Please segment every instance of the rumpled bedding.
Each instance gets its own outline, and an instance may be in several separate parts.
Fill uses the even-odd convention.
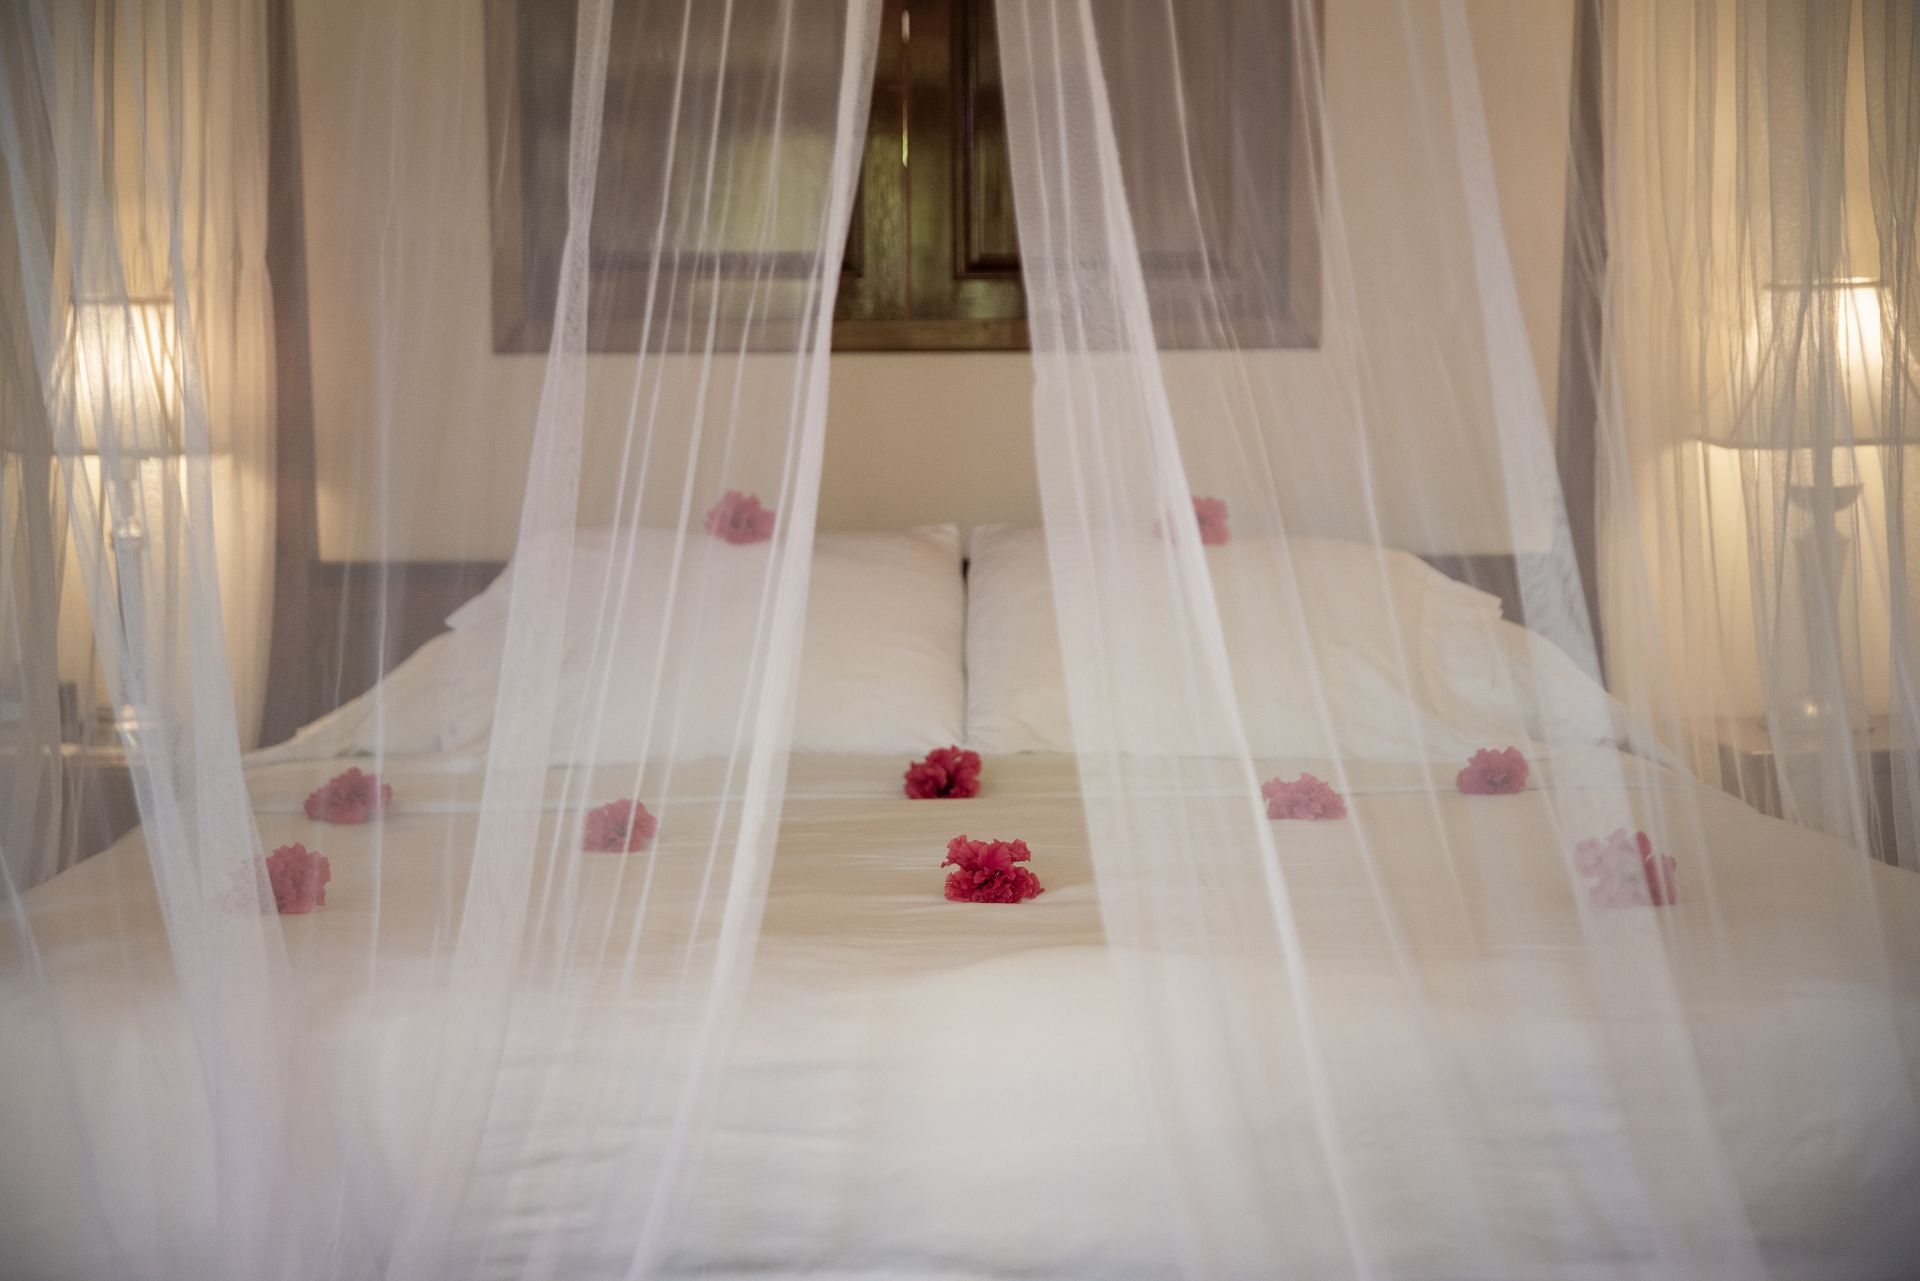
[[[1285,824],[1282,856],[1299,914],[1356,1185],[1365,1189],[1386,1275],[1478,1277],[1488,1256],[1401,1141],[1432,1120],[1423,1056],[1438,1039],[1454,1052],[1461,1093],[1500,1108],[1470,1159],[1510,1277],[1640,1277],[1660,1270],[1649,1215],[1627,1170],[1661,1153],[1621,1133],[1619,1098],[1656,1133],[1699,1116],[1693,1081],[1625,1079],[1609,1069],[1661,1023],[1615,1025],[1601,1046],[1592,966],[1644,966],[1652,948],[1669,947],[1711,1126],[1771,1275],[1814,1278],[1914,1276],[1920,1263],[1920,1118],[1913,1113],[1920,1051],[1920,880],[1702,791],[1703,841],[1681,851],[1678,905],[1608,914],[1587,946],[1549,812],[1538,796],[1460,798],[1437,766],[1352,766],[1346,775],[1353,822]],[[990,758],[980,798],[908,802],[892,758],[795,756],[751,980],[666,1259],[669,1274],[715,1278],[1164,1278],[1178,1272],[1169,1199],[1097,901],[1071,756]],[[0,1112],[0,1276],[54,1278],[203,1276],[218,1237],[205,1095],[139,833],[25,895],[25,922],[0,922],[0,1061],[12,1100]],[[337,762],[285,762],[249,772],[263,842],[321,845],[335,871],[325,909],[280,921],[307,1020],[362,1184],[351,1217],[376,1241],[394,1216],[437,1089],[427,1037],[456,930],[480,787],[471,761],[384,761],[397,801],[380,825],[327,828],[300,815],[300,801]],[[593,1208],[658,1141],[666,1117],[610,1088],[658,1047],[632,1009],[660,979],[639,948],[639,984],[608,1005],[610,976],[569,970],[559,998],[519,1006],[497,1063],[499,1094],[449,1246],[464,1275],[514,1277],[558,1241],[568,1277],[624,1276],[640,1222]],[[689,905],[669,806],[649,890],[620,857],[582,860],[580,939],[645,907],[666,923]],[[1012,907],[946,903],[939,864],[947,839],[958,834],[1027,840],[1045,894]],[[1376,901],[1352,844],[1364,830],[1435,1021],[1422,1032],[1404,1017],[1405,975],[1362,945]],[[1656,792],[1696,786],[1659,766],[1596,748],[1536,760],[1537,779]],[[1326,1275],[1340,1267],[1340,1236],[1303,1193],[1285,1259],[1245,1259],[1245,1276]],[[1277,1055],[1259,1141],[1308,1149],[1315,1134],[1296,1055]],[[566,797],[626,795],[634,770],[552,780],[547,825],[564,824]],[[1191,982],[1278,983],[1228,957],[1192,958]],[[685,808],[722,785],[719,766],[678,766],[674,794]],[[1487,947],[1488,920],[1525,901],[1530,938]],[[1665,1222],[1714,1218],[1681,1184],[1659,1211]],[[552,952],[613,970],[627,958],[582,944]],[[622,1015],[582,1041],[560,1033],[611,1009]],[[591,1046],[594,1054],[556,1061],[559,1043]],[[1262,762],[1264,774],[1291,773],[1314,762]]]

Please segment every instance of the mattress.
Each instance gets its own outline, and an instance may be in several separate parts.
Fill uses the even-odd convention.
[[[667,1256],[668,1274],[706,1277],[1161,1278],[1178,1272],[1173,1214],[1101,923],[1071,757],[994,758],[982,796],[968,801],[904,801],[892,758],[795,757],[753,975]],[[1645,1214],[1625,1181],[1618,1090],[1652,1123],[1696,1114],[1689,1082],[1604,1080],[1590,998],[1594,957],[1628,966],[1654,929],[1683,954],[1681,999],[1715,1135],[1771,1276],[1912,1277],[1920,1266],[1920,1129],[1912,1065],[1920,1063],[1920,880],[1703,790],[1700,847],[1682,853],[1679,905],[1612,915],[1594,947],[1575,947],[1579,915],[1558,864],[1513,852],[1552,847],[1552,817],[1532,793],[1488,805],[1429,789],[1426,769],[1384,765],[1353,770],[1350,803],[1369,832],[1457,830],[1459,842],[1375,840],[1383,884],[1411,930],[1422,984],[1465,1093],[1501,1109],[1472,1158],[1511,1277],[1634,1277],[1661,1270]],[[0,1063],[10,1100],[0,1112],[0,1276],[186,1278],[205,1274],[218,1236],[205,1099],[138,833],[23,897],[33,952],[15,922],[0,923]],[[325,910],[280,922],[328,1076],[355,1105],[356,1169],[403,1171],[432,1082],[410,1037],[437,991],[430,956],[447,954],[479,786],[471,762],[425,758],[387,768],[399,803],[377,828],[317,828],[298,809],[326,763],[281,763],[249,772],[263,840],[322,843],[335,871]],[[1370,1190],[1383,1275],[1484,1276],[1485,1242],[1465,1242],[1451,1206],[1410,1195],[1432,1181],[1397,1166],[1432,1103],[1386,962],[1350,944],[1374,901],[1345,824],[1288,824],[1282,851],[1314,969],[1356,1182]],[[487,1221],[461,1221],[463,1275],[519,1277],[540,1242],[565,1241],[566,1276],[623,1275],[639,1227],[592,1213],[559,1150],[596,1152],[611,1168],[653,1117],[630,1115],[602,1098],[608,1065],[554,1064],[542,1028],[580,1011],[530,1009],[501,1053],[500,1090],[542,1092],[521,1130],[488,1136],[474,1166]],[[948,837],[1027,839],[1045,894],[1016,907],[945,903],[938,866]],[[1567,751],[1539,765],[1561,788],[1625,773],[1642,793],[1697,786],[1657,765],[1596,751]],[[1337,1230],[1302,1211],[1285,1259],[1250,1262],[1247,1275],[1324,1275],[1339,1257]],[[1274,1114],[1250,1119],[1274,1145],[1311,1146],[1315,1131],[1295,1065],[1275,1062]],[[1476,903],[1525,894],[1537,947],[1476,949]],[[611,861],[587,862],[583,898],[617,920],[640,891]],[[596,1041],[611,1063],[643,1049],[645,1028],[629,1026]],[[368,1186],[357,1213],[376,1223],[392,1190]],[[1659,1217],[1688,1219],[1685,1187]],[[653,859],[677,857],[666,826]]]

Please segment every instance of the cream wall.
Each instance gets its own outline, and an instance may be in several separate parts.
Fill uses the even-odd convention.
[[[541,358],[490,353],[481,5],[464,0],[296,0],[322,539],[328,557],[501,557],[511,545],[543,366]],[[875,528],[929,521],[1037,520],[1028,360],[1023,354],[839,355],[833,358],[821,507],[823,527]],[[1398,197],[1398,173],[1426,155],[1408,155],[1414,86],[1380,75],[1379,47],[1396,36],[1394,7],[1379,0],[1331,0],[1325,34],[1333,153],[1355,262],[1407,273],[1397,324],[1435,352],[1387,371],[1405,407],[1455,398],[1447,381],[1485,356],[1465,348],[1452,279],[1471,267],[1404,254],[1429,212]],[[1468,0],[1473,49],[1481,64],[1489,138],[1523,325],[1541,391],[1530,430],[1544,431],[1555,387],[1572,0]],[[1477,422],[1409,422],[1396,410],[1369,449],[1390,538],[1431,551],[1501,550],[1512,542],[1490,426]],[[589,361],[586,514],[610,508],[620,463],[594,441],[620,438],[628,393],[618,358]],[[1357,472],[1294,498],[1293,528],[1346,532],[1365,488]],[[1344,377],[1324,352],[1268,356],[1258,374],[1304,405]],[[1286,447],[1321,458],[1360,455],[1338,415],[1303,413],[1288,422]],[[777,360],[746,370],[747,400],[777,414],[789,370]],[[391,47],[406,74],[350,77],[368,47]],[[1170,360],[1174,390],[1207,382],[1207,367]]]

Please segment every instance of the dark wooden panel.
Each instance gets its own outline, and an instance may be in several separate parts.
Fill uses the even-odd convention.
[[[883,12],[875,91],[861,190],[871,199],[880,191],[890,203],[862,229],[870,256],[892,264],[879,288],[868,286],[836,308],[835,350],[1025,349],[1027,336],[1006,157],[1004,123],[998,103],[997,54],[990,73],[979,69],[982,23],[991,41],[992,0],[887,0]],[[978,208],[995,223],[969,222],[975,176],[997,168],[1001,203],[982,202]],[[978,120],[964,87],[977,81],[991,84],[995,100]],[[974,236],[985,251],[977,253],[964,241]]]
[[[505,568],[501,562],[312,562],[308,575],[312,595],[306,609],[311,633],[305,663],[297,670],[275,675],[294,692],[300,705],[297,726],[313,719],[369,689],[391,669],[444,629],[447,616],[478,594]]]
[[[1320,8],[1280,6],[1258,16],[1259,30],[1244,34],[1206,24],[1204,40],[1169,7],[1166,33],[1185,70],[1186,113],[1170,117],[1159,104],[1115,96],[1113,104],[1124,163],[1157,163],[1173,147],[1189,157],[1191,188],[1138,186],[1130,195],[1158,340],[1164,348],[1293,348],[1318,346],[1320,330],[1319,125]],[[892,315],[864,311],[857,326],[843,307],[835,336],[836,349],[1025,348],[1025,313],[993,0],[910,0],[913,38],[901,49],[897,33],[903,0],[888,4],[879,79],[898,81],[906,151],[904,210],[906,269]],[[1280,115],[1257,130],[1240,130],[1234,117],[1237,84],[1273,85],[1282,82]],[[881,153],[870,144],[868,164]]]
[[[992,2],[964,4],[956,16],[955,79],[958,88],[956,154],[960,175],[955,213],[956,272],[963,277],[988,276],[1016,278],[1020,266],[1017,229],[994,8]]]
[[[1167,41],[1179,72],[1183,109],[1175,116],[1159,101],[1115,94],[1111,102],[1122,169],[1140,169],[1159,181],[1131,183],[1129,201],[1157,340],[1163,348],[1317,348],[1320,337],[1320,85],[1320,7],[1310,6],[1284,4],[1234,11],[1232,21],[1182,22],[1180,8],[1168,5],[1164,23],[1130,33],[1137,42]],[[1169,156],[1184,158],[1184,183],[1165,181]],[[1255,101],[1272,119],[1247,120],[1246,103]],[[1146,56],[1146,49],[1135,46],[1121,56]]]
[[[1002,319],[956,318],[938,319],[914,318],[854,319],[835,322],[833,348],[837,351],[905,351],[960,350],[965,351],[1026,350],[1029,344],[1027,323],[1023,317]]]
[[[993,0],[885,0],[861,177],[843,261],[833,340],[838,350],[1013,349],[1027,346],[1025,315]],[[1157,105],[1114,96],[1116,131],[1156,157],[1175,145],[1189,156],[1197,224],[1182,199],[1156,217],[1151,186],[1133,193],[1142,259],[1160,342],[1167,347],[1310,347],[1319,341],[1318,97],[1294,51],[1317,37],[1290,6],[1275,6],[1247,40],[1210,24],[1205,48],[1169,7],[1167,36],[1186,68],[1187,111],[1175,119]],[[806,325],[808,248],[728,245],[724,230],[666,226],[658,201],[674,166],[647,123],[664,118],[675,94],[703,96],[663,72],[656,45],[638,25],[639,5],[616,5],[608,68],[608,102],[591,241],[588,349],[599,351],[791,347]],[[540,352],[550,343],[563,217],[576,0],[486,0],[487,104],[492,190],[494,341],[499,352]],[[1235,84],[1272,85],[1279,77],[1289,88],[1280,117],[1257,132],[1234,128]],[[653,289],[664,265],[678,276],[675,289]],[[818,169],[800,165],[784,180],[815,181]],[[747,146],[742,162],[749,180],[758,152]]]
[[[290,0],[270,0],[266,21],[270,59],[268,203],[265,253],[270,283],[274,333],[276,473],[273,608],[261,742],[279,742],[312,717],[299,673],[305,671],[310,641],[308,626],[309,570],[317,548],[317,512],[302,174],[302,159]]]
[[[1606,657],[1598,591],[1597,475],[1598,471],[1599,359],[1607,252],[1604,182],[1601,0],[1578,0],[1572,81],[1556,424],[1556,456],[1573,562],[1578,568],[1595,649],[1596,677],[1605,677]]]
[[[141,819],[131,766],[121,746],[86,746],[68,743],[60,746],[63,797],[58,865],[63,868],[102,852],[140,824]]]
[[[1024,319],[1025,299],[1020,277],[1003,111],[998,104],[997,53],[992,42],[992,0],[913,0],[915,35],[911,184],[912,196],[912,263],[908,318],[918,320],[1004,322]],[[995,182],[994,171],[1004,200],[997,223],[984,220],[993,210],[983,205],[974,218],[974,189]],[[974,100],[975,85],[990,85],[994,100],[984,106]],[[991,72],[980,65],[983,54],[994,58]]]
[[[645,20],[666,10],[641,4],[616,4],[607,47],[606,88],[588,256],[587,349],[608,352],[789,348],[804,334],[812,305],[813,221],[778,226],[778,210],[816,208],[829,174],[804,158],[810,142],[830,151],[832,139],[799,135],[792,120],[833,121],[837,106],[832,87],[782,75],[771,46],[757,69],[735,48],[725,73],[684,68]],[[494,333],[497,352],[539,352],[549,349],[561,256],[565,243],[577,0],[486,0],[486,93],[490,151]],[[706,180],[726,186],[732,198],[680,203],[668,197]],[[698,147],[677,146],[662,124],[685,116],[684,130],[701,139]],[[768,191],[777,174],[789,199],[752,206],[752,193]],[[855,269],[864,272],[875,257],[863,242]],[[764,145],[777,128],[780,147]]]
[[[880,321],[900,315],[906,288],[907,176],[901,153],[906,108],[904,48],[898,14],[901,0],[888,0],[883,14],[876,55],[876,72],[856,204],[851,216],[846,254],[836,302],[834,346],[844,347],[842,325]]]
[[[1006,97],[1000,88],[1000,49],[992,4],[967,4],[958,15],[958,38],[954,39],[955,80],[960,88],[954,157],[960,166],[958,236],[954,236],[956,271],[963,277],[1009,277],[1020,271],[1020,228],[1014,217],[1014,168],[1006,147]]]
[[[1505,554],[1472,554],[1454,555],[1434,554],[1421,557],[1425,562],[1447,576],[1500,598],[1504,618],[1524,625],[1526,617],[1521,580],[1523,558]]]

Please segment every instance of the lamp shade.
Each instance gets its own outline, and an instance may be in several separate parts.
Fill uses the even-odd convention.
[[[117,299],[79,300],[71,310],[62,358],[70,394],[72,434],[57,433],[61,453],[108,454],[133,458],[171,456],[183,453],[180,426],[181,391],[178,334],[172,300]]]
[[[1705,434],[1711,442],[1743,449],[1827,449],[1896,443],[1905,438],[1892,419],[1886,389],[1889,372],[1884,330],[1887,294],[1882,281],[1845,278],[1825,281],[1775,284],[1766,290],[1748,347],[1751,386],[1738,400],[1738,412],[1713,424]],[[1913,388],[1913,370],[1895,371]],[[1914,403],[1910,389],[1905,403]]]

